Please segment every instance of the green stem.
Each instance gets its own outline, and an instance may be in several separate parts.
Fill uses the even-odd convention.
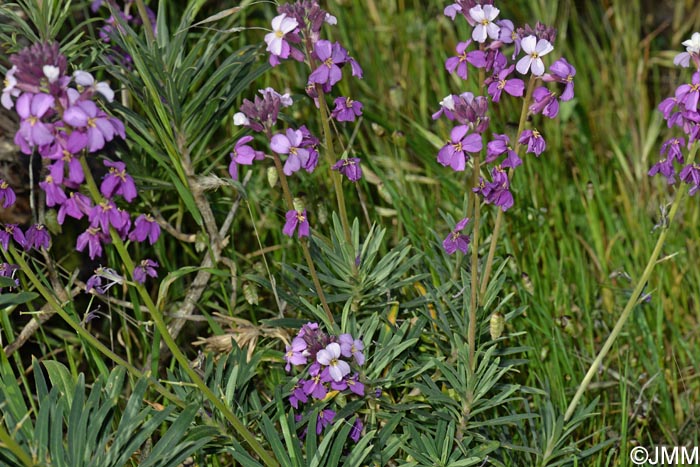
[[[473,207],[474,211],[473,218],[474,224],[471,245],[471,287],[468,332],[468,355],[469,367],[473,373],[476,369],[476,361],[475,357],[476,345],[477,309],[479,300],[478,299],[478,254],[480,222],[480,197],[474,192],[473,199]],[[472,186],[478,187],[480,171],[479,172],[480,158],[478,152],[473,158]]]
[[[137,283],[133,284],[149,312],[154,323],[167,347],[191,380],[203,394],[224,416],[231,424],[244,441],[259,455],[261,460],[268,466],[277,466],[278,464],[256,439],[253,435],[226,405],[222,400],[213,393],[191,366],[189,361],[170,334],[161,312],[156,306],[145,287]],[[111,227],[110,233],[112,241],[127,271],[133,275],[134,263],[117,232]],[[84,157],[80,158],[85,176],[88,190],[96,203],[103,199],[97,187]]]
[[[614,342],[617,338],[635,306],[646,285],[653,270],[656,265],[671,224],[687,192],[686,188],[681,188],[677,193],[667,219],[662,223],[662,231],[657,240],[656,244],[644,270],[644,271],[614,327],[589,369],[569,405],[564,416],[564,422],[568,421],[572,416],[579,402],[612,346]],[[699,144],[695,144],[688,157],[687,164],[692,164]]]
[[[303,254],[318,296],[328,320],[331,325],[335,328],[335,321],[326,299],[317,274],[310,252],[307,242],[301,242]],[[272,151],[275,166],[282,189],[286,204],[291,211],[295,209],[292,195],[288,183],[279,155]]]
[[[1,424],[0,426],[0,441],[4,448],[9,449],[20,461],[24,466],[29,467],[36,465],[30,457],[12,437],[4,428]]]
[[[143,1],[144,0],[135,0],[139,16],[143,23],[143,28],[149,45],[155,41],[155,37],[153,31],[153,27],[147,12],[147,9]]]
[[[486,292],[493,266],[496,248],[503,222],[504,212],[499,209],[497,215],[492,235],[486,262],[480,288],[480,295],[483,296]],[[519,155],[521,144],[518,140],[525,127],[527,120],[528,111],[536,80],[535,76],[531,76],[528,85],[522,108],[517,132],[515,138],[514,152]],[[508,174],[510,179],[514,170],[511,167]]]

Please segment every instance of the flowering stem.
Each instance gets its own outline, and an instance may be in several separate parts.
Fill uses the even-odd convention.
[[[242,422],[233,413],[220,398],[215,395],[191,366],[189,361],[170,334],[166,325],[161,311],[155,304],[144,286],[134,281],[134,285],[143,302],[148,310],[154,323],[167,347],[178,362],[183,370],[203,394],[224,416],[229,421],[236,431],[260,457],[266,465],[277,466],[277,463],[255,438]],[[122,240],[113,227],[110,231],[112,241],[126,269],[133,279],[134,263]],[[95,203],[102,199],[101,195],[93,178],[85,158],[81,156],[80,160],[84,172],[88,189]]]
[[[316,84],[316,90],[318,94],[318,98],[321,115],[321,121],[326,149],[329,167],[332,167],[335,163],[335,153],[333,147],[332,135],[329,120],[329,114],[323,90],[321,85]],[[345,203],[344,194],[342,187],[342,181],[339,173],[335,171],[331,170],[331,176],[333,183],[342,225],[347,242],[350,243],[352,239],[349,221]]]
[[[497,215],[492,235],[488,254],[481,282],[480,291],[480,295],[484,295],[486,291],[492,269],[497,244],[501,228],[503,222],[504,212],[499,209]],[[536,80],[535,76],[531,76],[529,80],[527,89],[522,108],[517,132],[515,138],[514,152],[519,155],[521,144],[518,140],[520,135],[524,130],[527,119],[528,111]],[[509,179],[512,175],[513,169],[511,168],[508,173]]]
[[[335,321],[329,307],[319,280],[318,275],[311,257],[310,251],[307,243],[302,241],[301,243],[303,254],[318,296],[328,320],[328,324],[335,326]],[[291,210],[295,209],[293,199],[281,161],[278,154],[272,151],[273,158],[287,206]]]
[[[676,192],[676,196],[667,218],[662,224],[662,231],[659,237],[642,275],[614,327],[589,369],[570,403],[564,416],[564,422],[568,421],[572,416],[579,402],[612,346],[630,315],[634,307],[638,303],[639,299],[656,264],[667,235],[669,231],[669,227],[673,220],[687,192],[684,187]],[[699,144],[695,144],[690,152],[687,163],[692,164]]]
[[[471,251],[471,287],[469,317],[468,330],[468,346],[469,352],[468,357],[469,367],[473,373],[476,369],[475,353],[476,345],[476,327],[478,299],[478,256],[480,217],[480,199],[477,193],[473,193],[474,225],[472,236]],[[472,186],[475,187],[479,185],[479,155],[477,152],[473,158]]]

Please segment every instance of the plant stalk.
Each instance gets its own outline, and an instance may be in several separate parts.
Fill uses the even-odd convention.
[[[473,193],[473,217],[474,223],[471,246],[471,269],[470,273],[471,283],[470,304],[468,330],[468,356],[469,368],[473,373],[476,369],[476,360],[475,356],[476,346],[477,308],[479,303],[478,270],[479,255],[478,251],[480,236],[479,238],[480,222],[480,199],[477,193]],[[480,158],[478,152],[473,158],[472,186],[478,186],[480,173],[479,168]]]
[[[671,224],[687,192],[684,186],[676,192],[676,196],[673,203],[667,218],[663,223],[661,232],[651,255],[641,277],[638,282],[614,327],[589,369],[578,388],[565,413],[563,422],[567,422],[572,416],[579,402],[621,331],[624,325],[629,317],[646,285],[659,257]],[[699,145],[695,144],[689,155],[687,163],[689,164],[693,162],[698,146]]]

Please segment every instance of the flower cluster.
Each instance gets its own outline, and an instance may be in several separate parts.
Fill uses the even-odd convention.
[[[362,115],[363,103],[342,95],[335,98],[333,110],[328,109],[325,98],[343,78],[343,70],[349,69],[352,76],[362,79],[363,71],[359,64],[340,43],[321,38],[323,24],[336,25],[337,19],[321,8],[316,0],[300,0],[294,3],[278,5],[278,15],[272,19],[271,30],[264,38],[271,66],[276,66],[285,60],[292,59],[306,64],[310,70],[305,90],[317,107],[323,106],[330,111],[325,113],[339,122],[351,122]],[[245,99],[238,113],[234,114],[234,124],[262,134],[272,152],[272,158],[283,163],[283,174],[288,177],[301,170],[312,173],[319,163],[318,140],[306,126],[279,131],[276,126],[280,110],[293,104],[290,94],[281,94],[270,87],[260,91],[253,101]],[[237,181],[239,177],[239,165],[249,165],[265,159],[265,153],[257,150],[250,144],[254,139],[251,135],[246,135],[237,140],[230,155],[229,175]],[[310,236],[310,226],[306,210],[303,206],[287,211],[283,233],[291,237],[296,232],[299,238]],[[355,183],[362,177],[360,159],[355,156],[339,159],[331,168]]]
[[[537,23],[534,28],[528,25],[517,29],[511,20],[499,19],[500,11],[493,0],[459,0],[445,8],[444,14],[454,21],[459,14],[472,28],[471,38],[457,44],[456,54],[445,61],[446,70],[464,80],[468,80],[470,67],[481,69],[486,77],[481,84],[486,88],[486,96],[476,96],[470,92],[449,95],[440,102],[440,108],[433,116],[434,120],[444,117],[455,124],[444,146],[438,151],[437,162],[456,171],[464,171],[474,154],[480,154],[486,147],[486,157],[480,160],[490,166],[491,181],[480,179],[478,186],[471,188],[485,203],[494,205],[505,211],[513,206],[513,197],[510,191],[510,178],[514,169],[523,163],[517,152],[522,144],[528,152],[540,156],[547,146],[542,135],[536,128],[522,128],[514,148],[510,144],[511,136],[494,131],[491,141],[483,141],[490,124],[489,106],[500,102],[506,95],[519,99],[529,98],[523,104],[531,115],[542,114],[551,119],[558,115],[560,102],[573,99],[575,69],[564,57],[553,62],[548,71],[543,59],[555,49],[556,29]],[[528,76],[529,86],[517,74]],[[452,254],[457,249],[453,243],[449,243]],[[466,241],[458,249],[466,248]]]
[[[353,338],[349,333],[338,336],[330,336],[320,330],[317,322],[304,325],[285,351],[286,371],[290,371],[292,366],[305,368],[309,377],[298,380],[289,398],[290,403],[294,409],[299,409],[301,404],[305,404],[311,399],[324,400],[331,391],[346,391],[361,397],[365,395],[365,388],[358,373],[352,371],[351,365],[363,366],[365,360],[363,340]],[[319,414],[316,428],[319,435],[327,425],[333,422],[336,412],[326,408]],[[363,421],[359,417],[355,420],[350,436],[356,443],[359,439],[363,428]],[[299,421],[304,417],[298,413],[295,418]]]
[[[139,215],[133,224],[129,213],[117,205],[118,197],[130,204],[138,195],[136,185],[122,161],[103,160],[106,172],[98,188],[103,199],[94,200],[79,191],[86,183],[84,157],[100,152],[107,143],[118,137],[125,138],[125,127],[121,121],[105,112],[99,105],[101,101],[113,102],[114,92],[106,82],[97,82],[90,73],[78,70],[71,75],[67,74],[67,62],[57,43],[32,45],[9,58],[13,66],[7,73],[1,103],[8,109],[14,108],[20,118],[20,125],[14,140],[24,154],[31,154],[36,151],[42,158],[46,173],[39,185],[45,193],[46,206],[57,210],[57,222],[62,225],[68,217],[79,220],[86,216],[89,222],[88,228],[77,237],[76,249],[81,252],[87,249],[91,260],[102,255],[104,245],[111,241],[110,230],[114,230],[123,240],[156,242],[160,234],[160,227],[150,215]],[[50,236],[43,225],[30,226],[25,233],[16,225],[0,226],[0,244],[8,249],[10,239],[24,249],[50,248]],[[4,181],[0,181],[0,198],[5,208],[15,201],[14,194]],[[144,271],[151,276],[152,268]]]
[[[652,166],[649,172],[650,176],[662,174],[670,185],[676,182],[677,166],[680,167],[679,177],[682,182],[690,185],[689,195],[694,195],[700,188],[700,164],[696,162],[686,164],[683,151],[700,139],[700,113],[698,105],[700,101],[700,33],[695,32],[690,39],[682,43],[686,48],[686,52],[677,55],[674,63],[687,68],[692,61],[696,69],[691,78],[690,83],[681,84],[675,91],[674,97],[670,97],[663,100],[658,107],[669,127],[679,127],[685,136],[671,138],[663,143],[660,150],[661,160]]]

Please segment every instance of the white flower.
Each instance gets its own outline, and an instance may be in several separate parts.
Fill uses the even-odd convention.
[[[470,9],[469,13],[472,19],[477,23],[472,33],[472,39],[480,44],[486,41],[487,36],[495,40],[499,38],[500,27],[493,22],[500,12],[500,10],[490,5],[477,5]]]
[[[330,25],[336,25],[337,23],[337,18],[329,13],[326,13],[326,15],[324,19],[325,22]]]
[[[233,117],[233,121],[235,126],[239,126],[250,125],[250,121],[249,120],[245,114],[241,112],[236,112]]]
[[[526,74],[531,67],[533,75],[540,76],[544,74],[545,68],[541,57],[549,53],[554,49],[550,42],[544,39],[537,40],[535,36],[531,35],[521,40],[521,48],[527,54],[520,59],[516,65],[517,71],[522,74]]]
[[[58,67],[50,65],[44,65],[42,69],[45,76],[48,80],[50,84],[56,81],[59,77],[59,75],[60,71]]]
[[[453,96],[452,94],[448,95],[444,99],[439,102],[440,106],[448,110],[453,111],[454,111],[455,108]]]
[[[264,39],[268,46],[266,50],[274,55],[281,55],[283,51],[284,36],[288,33],[296,29],[298,25],[296,19],[286,16],[286,14],[282,14],[272,19],[272,32],[267,34]]]
[[[682,45],[686,47],[686,52],[694,54],[700,54],[700,32],[696,32],[692,34],[691,39],[682,42]]]
[[[73,75],[76,84],[87,88],[91,88],[95,91],[101,94],[111,103],[114,99],[114,92],[107,82],[101,82],[95,83],[95,79],[90,73],[80,70],[76,70]]]
[[[328,366],[330,376],[334,381],[338,382],[342,380],[344,376],[350,373],[350,367],[348,363],[340,359],[341,353],[341,346],[337,343],[334,342],[329,344],[326,348],[318,351],[316,357],[318,363]]]
[[[261,94],[265,95],[265,93],[270,93],[280,98],[280,102],[282,107],[288,107],[292,105],[293,101],[289,93],[281,94],[279,93],[271,87],[267,87],[267,88],[259,90]]]
[[[4,86],[0,100],[1,104],[7,109],[13,108],[14,104],[12,97],[16,97],[20,95],[21,91],[15,87],[17,84],[17,80],[13,77],[16,70],[16,66],[14,66],[6,72],[5,78],[3,82]]]

